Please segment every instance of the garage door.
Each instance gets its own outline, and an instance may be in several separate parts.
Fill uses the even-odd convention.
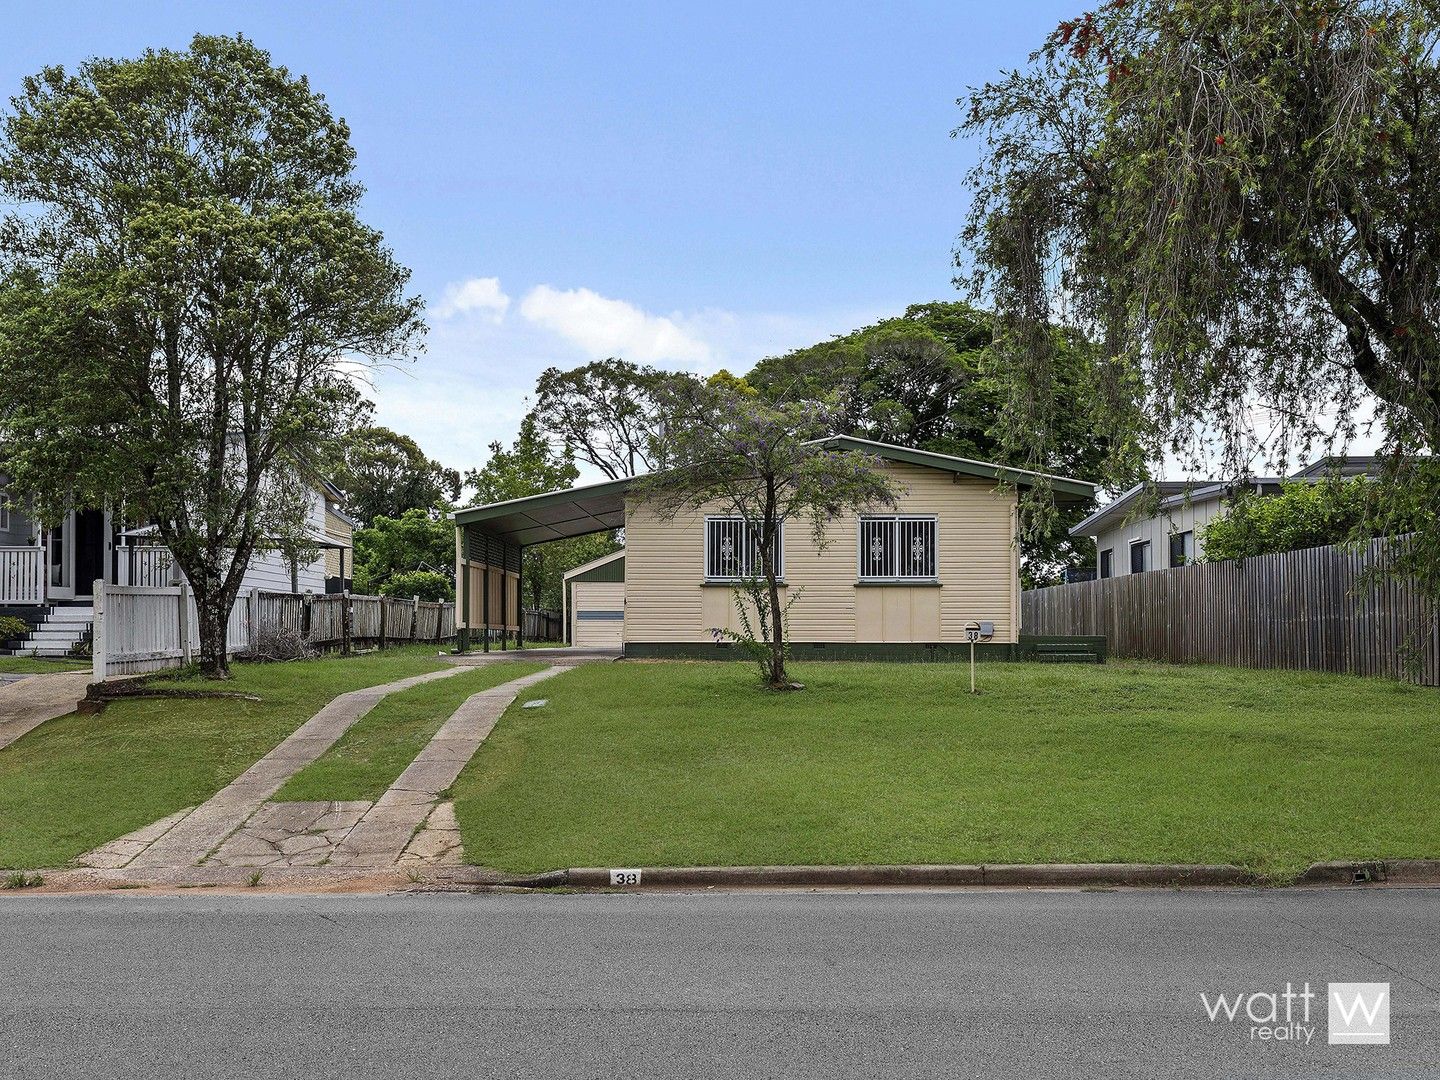
[[[624,582],[576,582],[571,586],[574,609],[573,641],[576,647],[620,648],[622,644],[624,609]]]

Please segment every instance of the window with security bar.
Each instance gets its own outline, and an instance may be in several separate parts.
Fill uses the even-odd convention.
[[[937,519],[932,516],[861,516],[859,525],[858,575],[861,580],[899,581],[932,580],[937,579]]]
[[[706,521],[705,554],[705,578],[712,581],[731,581],[762,575],[763,569],[760,548],[760,527],[751,528],[745,519],[740,517],[707,517]],[[777,549],[775,553],[777,577],[783,577],[783,521],[777,539]]]

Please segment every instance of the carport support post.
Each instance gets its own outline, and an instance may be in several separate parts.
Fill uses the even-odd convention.
[[[457,527],[456,546],[460,577],[460,594],[462,619],[457,619],[457,653],[462,654],[468,652],[470,641],[471,608],[470,603],[471,581],[468,537],[469,539],[469,526]]]
[[[518,546],[518,550],[516,595],[517,623],[516,648],[523,649],[524,614],[523,601],[523,546]]]
[[[489,560],[489,545],[487,540],[485,549],[486,557],[483,565],[482,600],[483,633],[482,648],[485,653],[490,652],[490,612],[491,570]]]
[[[508,623],[509,601],[508,578],[508,557],[509,547],[508,542],[502,541],[501,546],[500,603],[500,611],[501,647],[502,651],[507,651],[509,646]]]

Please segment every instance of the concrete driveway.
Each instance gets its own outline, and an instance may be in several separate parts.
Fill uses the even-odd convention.
[[[0,686],[0,750],[46,721],[73,712],[77,704],[84,696],[92,678],[92,672],[85,670],[34,675]]]

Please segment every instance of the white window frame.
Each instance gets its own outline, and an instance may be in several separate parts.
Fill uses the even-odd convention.
[[[741,515],[707,515],[704,520],[704,561],[703,565],[704,581],[714,583],[732,583],[745,580],[747,575],[743,573],[729,576],[711,574],[712,523],[734,523],[739,525],[747,541],[751,530],[751,524]],[[777,580],[784,580],[784,524],[783,519],[778,525],[775,559]],[[763,577],[763,567],[758,564],[759,548],[757,539],[753,548],[758,563],[750,568],[754,577]]]
[[[1130,540],[1127,552],[1128,557],[1127,568],[1127,573],[1133,574],[1154,571],[1154,548],[1152,542],[1146,538],[1137,537]],[[1134,553],[1136,547],[1144,547],[1144,553],[1141,568],[1137,571],[1134,567],[1135,558]]]
[[[857,579],[863,582],[888,582],[906,584],[939,582],[938,537],[938,515],[897,514],[877,515],[860,515],[857,520]],[[884,574],[872,574],[867,572],[868,561],[865,549],[865,525],[873,522],[887,522],[893,526],[897,534],[892,543],[897,565],[889,568],[893,570],[904,569],[908,564],[901,556],[903,546],[899,535],[902,525],[909,523],[926,523],[929,527],[931,573],[925,574],[894,573]]]

